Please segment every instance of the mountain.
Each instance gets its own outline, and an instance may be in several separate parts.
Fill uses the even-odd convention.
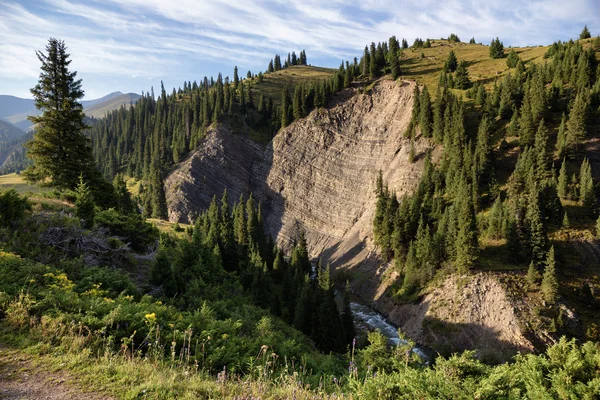
[[[8,141],[19,138],[25,134],[25,132],[8,122],[0,119],[0,141]]]
[[[87,117],[102,118],[109,112],[118,109],[123,106],[128,107],[132,104],[135,104],[141,96],[135,93],[129,93],[123,94],[119,92],[114,92],[118,95],[109,97],[107,96],[100,101],[93,104],[84,104],[85,113]]]
[[[34,99],[25,99],[8,95],[0,95],[0,119],[5,121],[25,132],[31,129],[32,123],[26,118],[31,115],[40,115],[39,111],[35,107]],[[108,112],[117,109],[123,105],[128,105],[137,101],[141,96],[134,93],[123,94],[122,92],[116,91],[97,99],[89,100],[85,100],[81,102],[84,108],[86,115],[95,118],[101,118]]]
[[[81,105],[82,104],[84,108],[88,108],[94,106],[98,104],[112,99],[119,96],[123,95],[123,93],[119,91],[115,91],[115,92],[110,93],[100,98],[91,100],[87,100],[81,101]]]
[[[6,118],[15,115],[21,114],[35,110],[35,105],[33,99],[25,99],[13,96],[7,95],[0,95],[0,118]]]

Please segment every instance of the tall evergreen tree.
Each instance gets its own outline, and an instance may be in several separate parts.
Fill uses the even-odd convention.
[[[504,48],[503,43],[499,40],[498,36],[494,41],[493,39],[490,48],[489,53],[491,58],[495,59],[504,57]]]
[[[282,89],[281,106],[281,127],[286,127],[291,122],[289,117],[290,99],[288,90],[287,86]]]
[[[33,139],[26,144],[28,158],[34,163],[21,174],[26,180],[34,182],[44,182],[61,189],[73,189],[78,185],[80,174],[86,182],[92,182],[98,174],[89,140],[83,132],[87,127],[84,121],[83,107],[79,101],[84,95],[81,85],[81,80],[76,80],[77,72],[68,70],[71,61],[64,41],[50,38],[46,47],[46,54],[40,51],[35,53],[42,65],[39,82],[31,91],[35,101],[36,108],[43,113],[39,116],[30,116],[29,120],[38,125]]]
[[[569,187],[569,179],[567,171],[566,158],[564,158],[560,169],[558,180],[557,189],[559,197],[563,200],[567,199]]]
[[[548,254],[546,261],[545,269],[543,274],[541,286],[541,291],[543,295],[545,301],[550,304],[554,304],[558,295],[558,282],[556,277],[555,264],[555,255],[554,246],[552,246]]]
[[[566,124],[567,132],[567,149],[570,151],[576,151],[583,142],[586,135],[586,127],[585,123],[587,106],[588,108],[587,95],[583,92],[579,92],[576,96],[572,107],[570,111],[568,120]]]
[[[588,159],[586,157],[581,164],[580,172],[579,185],[580,189],[579,192],[579,200],[581,204],[593,213],[596,211],[597,199],[595,191],[594,184],[592,176],[591,166]]]
[[[585,25],[581,33],[579,38],[582,39],[586,39],[591,38],[591,34],[587,26],[588,25]]]

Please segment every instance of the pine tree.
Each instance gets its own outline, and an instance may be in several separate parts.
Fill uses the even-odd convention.
[[[397,79],[400,74],[400,66],[398,53],[399,51],[399,46],[398,42],[394,36],[392,36],[389,41],[388,62],[390,66],[390,72],[394,80]]]
[[[520,59],[514,49],[511,49],[507,57],[507,64],[508,68],[515,68],[517,65]]]
[[[558,154],[559,157],[565,157],[567,152],[567,138],[565,124],[566,118],[564,114],[563,114],[560,126],[558,131],[556,147]]]
[[[376,50],[375,45],[374,43],[371,43],[370,49],[369,70],[369,79],[373,79],[378,76],[377,65]]]
[[[432,131],[432,124],[433,120],[430,97],[426,86],[424,86],[420,96],[419,107],[420,114],[419,119],[419,123],[421,130],[422,135],[425,137],[431,137]]]
[[[475,213],[472,196],[465,178],[463,176],[459,194],[458,217],[458,230],[455,241],[455,248],[456,252],[455,265],[459,272],[464,273],[470,269],[474,264],[475,260],[477,259],[478,247],[477,231]]]
[[[545,301],[550,304],[555,304],[558,293],[558,282],[556,277],[555,266],[555,255],[554,246],[552,246],[549,252],[546,260],[546,264],[544,272],[542,279],[541,287],[541,291],[543,295]]]
[[[292,105],[294,121],[295,120],[302,118],[303,114],[302,109],[302,90],[300,86],[301,85],[296,85],[295,87]]]
[[[539,193],[534,189],[529,195],[526,213],[527,229],[527,236],[528,242],[532,256],[532,258],[538,262],[542,262],[546,256],[546,252],[548,240],[542,218],[539,202]]]
[[[544,120],[542,119],[536,132],[534,148],[537,156],[536,165],[536,176],[540,179],[548,177],[552,163],[553,154],[549,138],[549,134],[548,130],[545,126]]]
[[[80,174],[86,182],[93,183],[98,174],[89,140],[83,132],[87,127],[84,121],[83,107],[79,101],[84,95],[81,85],[81,80],[76,80],[77,71],[70,72],[68,67],[71,62],[64,41],[50,38],[46,47],[46,54],[40,51],[35,53],[42,65],[39,82],[31,91],[35,100],[36,108],[44,113],[39,116],[32,116],[28,119],[37,125],[33,139],[26,144],[27,156],[34,163],[21,174],[27,181],[47,183],[60,189],[73,189],[78,185]]]
[[[454,83],[454,88],[464,90],[469,88],[471,83],[468,74],[467,65],[465,61],[461,61],[456,69],[456,75]]]
[[[451,50],[446,61],[445,62],[444,67],[444,71],[447,72],[455,72],[458,66],[458,61],[456,55],[453,50]]]
[[[587,208],[587,209],[593,213],[596,211],[597,199],[595,191],[594,184],[592,176],[591,166],[587,158],[584,158],[580,169],[579,188],[580,186],[579,199],[580,204]]]
[[[87,228],[91,228],[94,224],[95,212],[95,205],[93,195],[87,183],[84,182],[82,176],[80,176],[80,180],[78,186],[76,187],[75,194],[76,199],[75,202],[75,215],[83,221],[83,226]]]
[[[558,180],[557,188],[558,194],[561,200],[565,200],[568,198],[569,180],[567,172],[566,158],[564,158],[560,169]]]
[[[591,34],[587,26],[588,25],[585,25],[581,33],[579,38],[582,39],[586,39],[591,38]]]
[[[586,127],[585,123],[587,106],[588,108],[587,96],[585,93],[581,92],[576,95],[575,100],[569,114],[568,120],[566,124],[567,147],[568,151],[577,151],[578,147],[583,143],[586,135]]]
[[[287,86],[285,87],[284,87],[282,91],[281,104],[281,127],[285,127],[289,125],[290,122],[289,115],[290,99],[288,90]]]
[[[233,86],[235,90],[237,90],[239,86],[240,81],[239,79],[238,70],[237,66],[234,67],[233,78]]]
[[[502,43],[499,39],[498,36],[494,41],[493,39],[490,48],[489,52],[491,58],[495,59],[504,57],[504,47]]]
[[[536,268],[533,261],[531,261],[527,272],[526,279],[527,281],[531,287],[535,287],[539,278],[539,273]]]
[[[600,217],[598,217],[598,219],[596,221],[596,238],[599,238],[600,240]]]

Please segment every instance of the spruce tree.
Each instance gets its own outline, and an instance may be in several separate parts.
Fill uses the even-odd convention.
[[[504,57],[504,48],[503,43],[499,40],[498,36],[495,40],[492,40],[492,42],[490,46],[489,53],[491,58],[495,59]]]
[[[282,90],[281,105],[281,127],[285,127],[289,125],[290,122],[289,115],[290,99],[288,89],[286,85]]]
[[[576,151],[583,142],[586,135],[586,127],[585,123],[587,107],[588,107],[587,96],[584,92],[579,92],[576,96],[572,107],[569,113],[569,117],[566,126],[567,131],[566,135],[567,137],[567,147],[568,151]]]
[[[541,287],[541,291],[543,295],[545,301],[550,304],[554,304],[556,301],[558,293],[558,282],[556,277],[555,264],[555,255],[554,246],[552,246],[549,252],[546,260],[546,264],[544,272],[542,279]]]
[[[527,272],[526,279],[528,283],[531,287],[535,287],[539,278],[539,273],[536,268],[533,261],[531,261]]]
[[[561,122],[559,128],[557,136],[556,149],[559,157],[565,157],[567,152],[567,137],[565,124],[566,118],[564,113]]]
[[[432,131],[432,126],[433,120],[430,97],[426,86],[424,86],[420,96],[419,107],[420,114],[419,119],[419,123],[421,130],[422,135],[425,137],[431,137]]]
[[[596,211],[597,199],[595,191],[594,184],[592,176],[591,166],[588,159],[584,158],[580,169],[579,188],[580,186],[579,196],[579,200],[580,204],[587,208],[593,213]]]
[[[76,79],[77,71],[70,72],[68,68],[71,61],[64,41],[50,38],[46,47],[46,54],[40,51],[35,53],[42,65],[38,83],[31,91],[35,101],[35,107],[43,113],[39,116],[30,116],[29,120],[37,125],[33,139],[26,144],[27,157],[34,163],[21,173],[25,180],[33,182],[42,182],[61,189],[73,189],[78,185],[80,174],[85,181],[94,184],[99,174],[95,167],[95,162],[89,140],[83,132],[87,127],[84,121],[83,107],[79,101],[84,95],[81,85],[81,80]]]
[[[444,67],[444,71],[447,72],[455,72],[458,66],[458,61],[455,52],[451,50],[445,62]]]
[[[94,225],[95,211],[95,205],[93,195],[87,183],[84,182],[82,176],[80,176],[80,181],[75,191],[75,214],[79,219],[83,221],[83,226],[86,228],[90,228]]]
[[[508,68],[514,68],[517,66],[518,62],[520,59],[514,49],[511,49],[507,57],[507,64]]]
[[[545,228],[543,222],[539,202],[539,196],[537,189],[533,188],[528,197],[528,204],[526,212],[527,230],[527,236],[528,242],[532,256],[532,258],[538,262],[542,262],[546,256],[547,252],[547,247],[548,241]]]
[[[456,76],[454,82],[454,88],[464,90],[469,88],[471,83],[468,74],[467,65],[465,61],[461,61],[458,65],[456,69]]]
[[[587,26],[588,25],[585,25],[581,33],[579,38],[582,39],[586,39],[591,38],[591,34]]]
[[[463,176],[460,189],[458,203],[458,231],[455,240],[455,249],[456,253],[455,262],[456,269],[461,273],[468,271],[474,264],[477,258],[478,248],[477,230],[475,212],[472,196],[465,178]]]
[[[560,169],[558,180],[557,188],[558,194],[561,200],[565,200],[568,198],[569,180],[567,170],[566,158],[564,158]]]

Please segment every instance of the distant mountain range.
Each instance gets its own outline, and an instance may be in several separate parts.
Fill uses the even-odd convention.
[[[8,95],[0,95],[0,121],[5,121],[0,126],[0,140],[7,139],[9,129],[11,132],[11,138],[14,138],[14,128],[19,129],[20,131],[25,132],[32,128],[32,123],[26,118],[31,115],[39,115],[39,111],[36,108],[33,99],[25,99]],[[103,117],[106,113],[119,108],[123,105],[127,106],[132,103],[135,103],[141,96],[134,93],[124,93],[117,91],[97,99],[84,101],[81,102],[87,116],[97,118]],[[9,128],[6,123],[13,126],[13,128]]]

